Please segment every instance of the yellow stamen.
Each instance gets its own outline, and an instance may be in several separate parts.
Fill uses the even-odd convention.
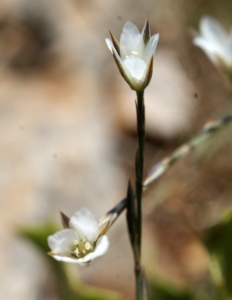
[[[76,248],[74,251],[74,252],[78,258],[79,252],[79,250]]]
[[[74,246],[73,255],[77,257],[77,258],[81,258],[88,254],[94,250],[94,246],[89,242],[84,239],[76,240],[78,239],[74,240]]]
[[[139,54],[138,52],[134,51],[131,52],[133,56],[134,54],[135,56]]]
[[[86,242],[85,245],[85,249],[88,250],[92,249],[92,247],[90,243],[88,242]]]

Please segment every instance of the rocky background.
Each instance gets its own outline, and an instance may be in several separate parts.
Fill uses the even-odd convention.
[[[59,209],[70,216],[82,207],[87,207],[99,218],[125,196],[128,178],[133,179],[134,156],[136,148],[134,94],[120,76],[110,53],[105,44],[104,38],[109,36],[108,28],[118,37],[125,22],[129,19],[141,29],[148,14],[153,33],[160,32],[160,39],[154,61],[154,73],[152,81],[145,94],[147,119],[146,173],[151,166],[195,134],[207,120],[225,115],[232,109],[232,97],[231,83],[210,62],[201,50],[192,45],[192,37],[197,30],[200,17],[205,14],[212,15],[227,24],[232,24],[231,1],[194,1],[148,0],[144,1],[80,0],[0,0],[0,196],[0,298],[10,300],[46,300],[57,299],[56,291],[50,287],[50,274],[43,256],[32,244],[18,236],[19,229],[53,221],[59,224]],[[187,158],[180,162],[161,180],[147,192],[144,201],[144,225],[143,246],[144,264],[149,277],[156,276],[165,277],[181,285],[204,280],[207,276],[205,251],[197,239],[199,232],[218,217],[218,213],[228,206],[231,196],[230,186],[232,170],[231,149],[230,143],[210,159]],[[126,299],[133,299],[134,285],[132,255],[128,240],[124,213],[109,231],[110,248],[107,254],[93,262],[88,268],[72,266],[78,270],[84,283],[121,292]],[[165,201],[157,207],[161,199]]]

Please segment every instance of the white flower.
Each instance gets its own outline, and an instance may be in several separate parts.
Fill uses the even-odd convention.
[[[150,28],[147,20],[141,33],[139,31],[137,27],[132,23],[128,22],[124,25],[122,33],[120,39],[120,44],[116,39],[111,33],[111,39],[105,39],[108,47],[112,53],[121,74],[133,90],[140,91],[144,90],[151,80],[153,64],[153,56],[155,52],[159,37],[159,34],[156,34],[151,37],[150,32]]]
[[[76,212],[74,216],[70,219],[62,213],[61,214],[63,225],[65,229],[54,234],[48,237],[48,243],[51,250],[49,254],[57,260],[61,261],[74,263],[78,263],[82,265],[86,265],[95,258],[102,255],[107,251],[109,244],[108,239],[106,235],[99,235],[99,229],[98,222],[95,217],[91,212],[84,208],[83,207],[80,211]]]
[[[216,66],[221,67],[228,70],[232,68],[232,26],[230,30],[231,31],[227,31],[218,21],[213,18],[209,16],[204,16],[200,21],[200,36],[194,38],[193,43],[201,48],[207,55]]]

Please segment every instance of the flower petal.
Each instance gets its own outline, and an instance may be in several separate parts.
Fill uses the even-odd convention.
[[[139,82],[142,78],[146,69],[147,65],[142,59],[135,57],[130,57],[132,58],[125,59],[123,62],[123,63],[129,71],[131,75],[136,81],[137,82]]]
[[[86,208],[82,208],[80,211],[76,212],[74,216],[70,219],[69,226],[71,228],[75,230],[80,237],[81,238],[86,238],[88,241],[93,242],[97,240],[99,228],[98,230],[98,222],[94,215],[88,210]]]
[[[215,45],[209,42],[205,39],[202,37],[196,37],[193,39],[193,43],[197,46],[201,48],[211,60],[213,63],[217,64],[218,55],[220,55],[220,53],[218,53],[218,49],[213,46]]]
[[[113,45],[112,41],[108,38],[105,39],[105,40],[108,47],[111,52],[112,54],[113,52]]]
[[[158,42],[159,38],[159,34],[156,34],[152,36],[146,45],[143,55],[143,58],[146,63],[149,63],[151,59],[155,52]]]
[[[91,261],[97,257],[102,255],[105,254],[108,249],[109,245],[109,241],[106,235],[104,235],[99,239],[96,247],[94,251],[86,255],[85,257],[81,258],[73,258],[68,256],[60,255],[53,255],[53,258],[59,261],[67,262],[72,263],[77,263],[81,265],[86,265]]]
[[[227,40],[225,45],[224,52],[224,57],[225,61],[228,66],[228,67],[232,68],[232,33]]]
[[[141,82],[142,80],[142,83],[141,88],[144,89],[147,87],[151,80],[153,71],[153,55],[152,57],[149,64],[148,64],[143,76]]]
[[[70,255],[70,253],[74,244],[74,240],[78,238],[77,234],[76,233],[73,229],[65,229],[63,230],[58,232],[48,237],[48,244],[53,254],[65,255],[64,256]]]
[[[78,259],[73,258],[66,256],[57,255],[53,255],[52,257],[57,260],[60,261],[71,263],[78,263]]]
[[[133,90],[136,83],[135,79],[132,76],[130,72],[124,64],[124,63],[121,58],[118,54],[116,50],[113,47],[113,55],[118,68],[122,76],[130,86]]]
[[[126,57],[131,55],[132,51],[134,51],[138,52],[138,56],[141,57],[143,52],[144,46],[143,37],[140,33],[138,29],[134,24],[130,22],[126,22],[126,24],[124,25],[122,33],[120,39],[120,54],[121,58],[125,59]]]
[[[205,17],[201,18],[200,25],[200,29],[202,36],[210,42],[215,44],[219,46],[221,45],[221,47],[224,43],[228,35],[226,31],[221,25],[218,21],[213,18],[208,16],[203,16]]]

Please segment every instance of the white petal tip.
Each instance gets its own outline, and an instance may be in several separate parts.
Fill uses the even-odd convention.
[[[113,52],[113,45],[112,41],[108,38],[105,39],[105,40],[108,47],[111,52],[112,54]]]

